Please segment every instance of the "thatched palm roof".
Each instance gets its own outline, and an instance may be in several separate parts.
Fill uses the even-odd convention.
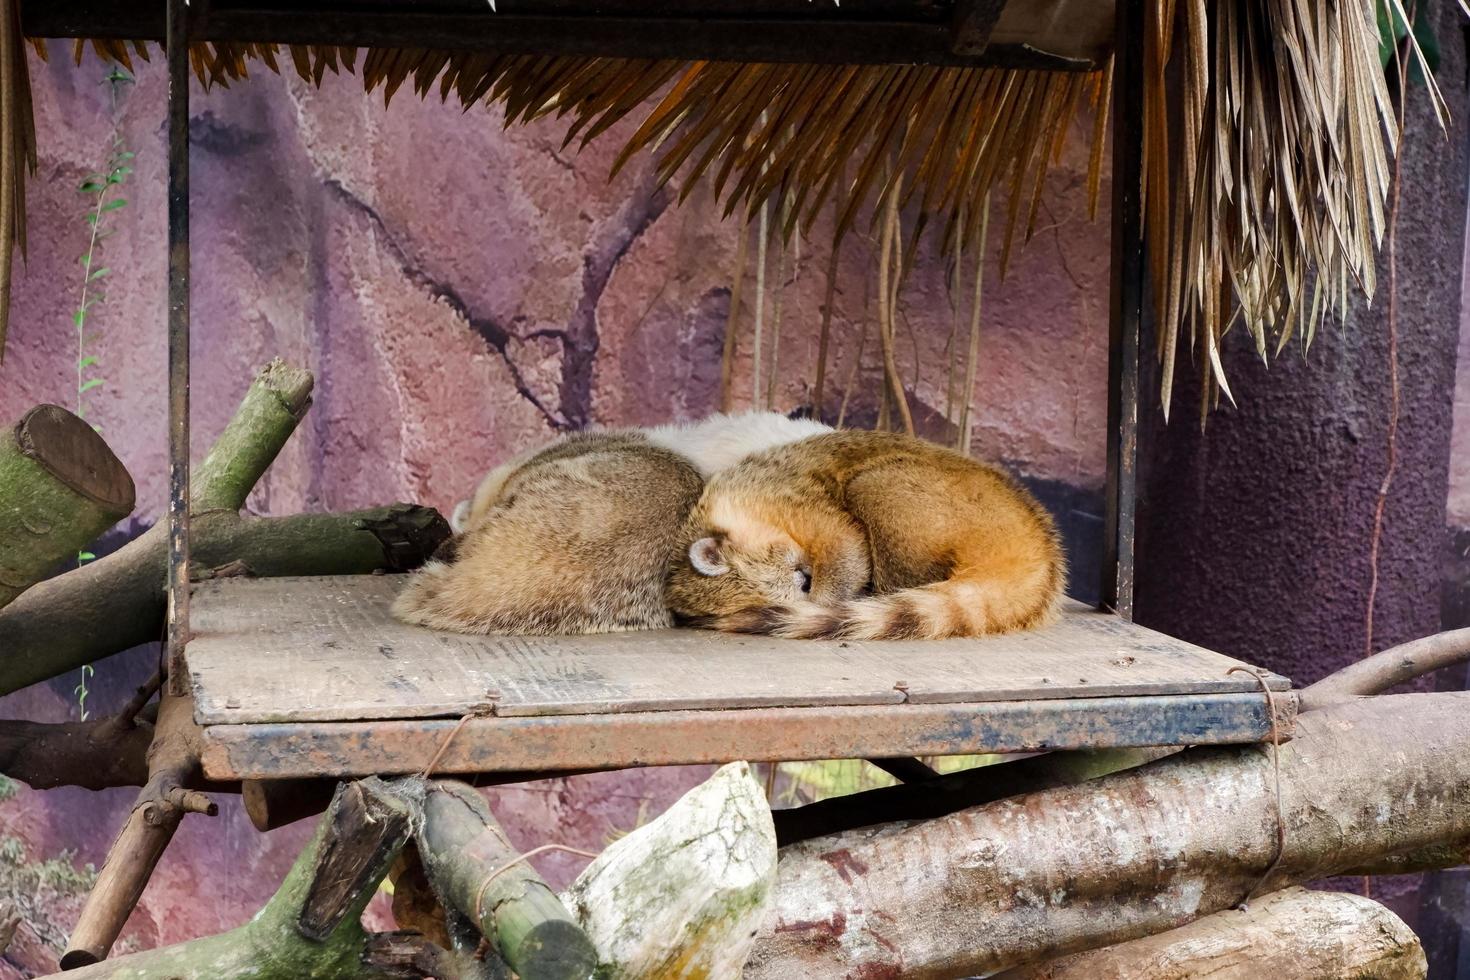
[[[910,235],[937,230],[950,251],[974,254],[984,204],[994,188],[1008,196],[1005,253],[1016,230],[1031,231],[1047,168],[1079,109],[1096,107],[1090,186],[1095,205],[1112,61],[1079,72],[998,66],[756,63],[539,55],[418,48],[372,48],[216,41],[191,49],[195,71],[204,84],[228,84],[246,77],[253,63],[277,72],[288,67],[318,84],[327,72],[354,72],[386,99],[408,85],[419,95],[501,105],[508,124],[554,115],[568,122],[568,140],[588,141],[633,113],[645,118],[621,155],[657,152],[661,177],[685,174],[685,192],[699,180],[711,182],[727,210],[752,214],[769,200],[783,203],[779,235],[808,227],[825,206],[838,208],[840,231],[896,202],[911,216]],[[1166,408],[1178,349],[1187,346],[1213,381],[1213,393],[1230,393],[1219,357],[1220,337],[1239,319],[1265,356],[1296,336],[1309,340],[1327,310],[1344,303],[1349,282],[1372,294],[1374,251],[1381,236],[1397,126],[1378,56],[1377,5],[1400,6],[1400,0],[1159,0],[1149,6],[1144,42],[1145,210]],[[11,241],[24,248],[23,177],[36,158],[18,0],[0,0],[0,269],[0,345],[3,341]],[[144,43],[110,39],[89,42],[100,54],[125,64],[149,54]],[[953,0],[926,0],[911,5],[943,12]],[[719,9],[779,7],[710,0]]]

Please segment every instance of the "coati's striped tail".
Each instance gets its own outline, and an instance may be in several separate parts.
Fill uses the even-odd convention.
[[[1028,589],[1019,589],[1013,584],[997,586],[964,579],[951,580],[828,606],[813,604],[748,609],[712,618],[699,624],[732,632],[768,634],[787,638],[876,640],[937,639],[1002,633],[1042,625],[1054,615],[1061,595],[1060,583],[1038,582]]]

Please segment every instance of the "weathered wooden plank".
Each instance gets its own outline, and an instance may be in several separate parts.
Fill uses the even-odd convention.
[[[431,631],[394,622],[387,609],[403,578],[385,576],[214,580],[196,586],[189,660],[198,717],[203,724],[247,724],[457,716],[492,702],[501,716],[798,706],[960,702],[1250,692],[1259,686],[1252,677],[1226,673],[1240,662],[1072,603],[1057,624],[1045,630],[977,640],[884,642],[796,641],[691,630],[650,631],[586,637],[475,637]],[[1289,686],[1283,678],[1272,678],[1278,690]]]
[[[910,755],[914,756],[1132,746],[1249,743],[1270,737],[1265,696],[1258,693],[1005,702],[975,705],[913,704],[663,712],[537,717],[475,718],[466,722],[436,763],[436,772],[465,773],[539,769],[543,771],[666,765]],[[204,772],[218,780],[357,776],[420,771],[433,758],[457,723],[451,719],[344,723],[221,725],[205,729]],[[1297,699],[1290,693],[1276,696],[1279,734],[1290,737]]]

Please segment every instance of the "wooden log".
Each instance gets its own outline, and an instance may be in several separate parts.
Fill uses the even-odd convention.
[[[38,585],[0,612],[0,694],[9,693],[159,637],[163,622],[167,539],[161,523],[113,554]],[[196,575],[206,577],[223,571],[262,576],[364,574],[379,570],[402,570],[420,565],[449,534],[447,522],[432,508],[399,504],[340,514],[313,514],[276,518],[244,518],[222,510],[195,517],[191,531]]]
[[[468,918],[497,949],[510,967],[525,980],[584,980],[597,965],[597,955],[589,939],[554,893],[509,842],[479,792],[460,782],[434,781],[425,786],[424,818],[416,843],[427,874],[444,901]]]
[[[135,504],[135,488],[130,475],[99,434],[81,418],[55,405],[41,405],[31,410],[0,437],[0,549],[0,607],[4,607],[66,559],[71,558],[108,528],[131,513]]]
[[[1351,976],[1380,980],[1423,980],[1428,966],[1420,941],[1401,919],[1384,906],[1361,896],[1293,888],[1266,896],[1243,910],[1223,910],[1174,930],[1000,974],[996,980],[1187,980],[1207,975],[1212,980],[1256,980],[1261,977],[1279,977],[1294,980],[1337,980]]]
[[[223,565],[261,575],[326,574],[408,569],[422,563],[449,534],[447,523],[433,510],[402,505],[347,515],[312,515],[268,520],[240,519],[236,513],[310,405],[311,374],[276,360],[258,373],[232,419],[194,473],[192,507],[196,517],[193,534],[194,566],[204,574]],[[160,523],[116,553],[45,582],[0,612],[0,694],[7,693],[159,637],[163,622],[167,528]]]
[[[568,889],[565,898],[594,941],[601,963],[598,976],[611,980],[659,977],[738,977],[766,910],[775,875],[776,853],[774,830],[764,792],[745,762],[726,765],[655,819],[610,845]]]
[[[192,700],[164,692],[148,755],[149,778],[113,844],[78,919],[60,963],[65,971],[104,960],[136,905],[154,869],[186,812],[217,813],[217,807],[202,794],[186,787],[199,773],[199,730],[193,721]]]
[[[1281,800],[1287,834],[1278,862],[1274,772],[1269,747],[1192,749],[1132,771],[1014,798],[901,829],[890,827],[845,833],[788,847],[779,866],[775,908],[765,924],[746,976],[754,978],[842,976],[856,974],[931,977],[994,973],[1017,965],[1161,932],[1238,903],[1253,892],[1315,879],[1463,838],[1470,823],[1470,692],[1386,696],[1343,704],[1300,716],[1295,740],[1280,747]]]
[[[68,975],[78,980],[171,980],[188,977],[216,980],[390,980],[431,975],[400,956],[390,956],[381,937],[370,937],[363,929],[359,917],[410,831],[413,806],[379,780],[373,779],[344,786],[272,900],[244,926],[223,934],[93,964]],[[319,938],[309,938],[308,931],[317,930]]]

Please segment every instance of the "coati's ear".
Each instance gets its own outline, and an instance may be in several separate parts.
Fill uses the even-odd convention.
[[[730,569],[723,556],[721,540],[713,537],[704,537],[691,544],[688,553],[692,567],[702,575],[713,577],[728,573]]]

